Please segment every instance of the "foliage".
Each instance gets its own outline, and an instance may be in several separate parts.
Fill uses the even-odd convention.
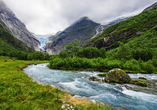
[[[124,69],[135,71],[140,71],[141,69],[141,68],[137,60],[133,59],[126,61],[123,66],[123,70]]]

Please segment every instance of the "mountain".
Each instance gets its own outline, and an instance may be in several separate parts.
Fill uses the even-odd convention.
[[[152,5],[146,8],[144,11],[148,11],[155,7],[157,7],[157,2]]]
[[[4,52],[7,53],[19,51],[22,51],[33,52],[35,51],[24,44],[24,43],[16,38],[12,35],[11,36],[10,32],[5,29],[6,27],[7,26],[3,26],[0,24],[0,56],[2,52],[3,54]],[[3,23],[1,20],[0,19],[0,23]]]
[[[91,39],[95,38],[97,36],[102,33],[105,29],[111,26],[120,22],[128,19],[130,17],[120,17],[122,18],[118,18],[112,21],[107,24],[103,25],[101,25],[96,29],[96,33]]]
[[[49,42],[49,37],[53,35],[49,34],[47,35],[43,35],[33,34],[35,37],[39,39],[40,43],[40,49],[42,50],[45,45]]]
[[[100,27],[100,24],[98,23],[96,23],[91,20],[87,17],[83,17],[77,21],[63,31],[58,33],[55,35],[50,37],[49,39],[51,39],[51,42],[48,43],[44,46],[43,51],[44,53],[48,53],[52,55],[57,54],[61,51],[64,50],[65,46],[69,43],[73,43],[75,39],[78,39],[80,42],[81,46],[82,46],[96,34],[96,30],[99,25]]]
[[[131,47],[139,47],[139,45],[136,45],[142,43],[143,44],[141,48],[144,48],[149,42],[149,48],[154,47],[156,46],[152,46],[156,43],[157,38],[153,36],[152,38],[151,35],[152,37],[151,33],[148,32],[151,30],[155,30],[155,28],[154,28],[157,24],[157,16],[156,11],[157,13],[157,7],[153,8],[148,11],[144,11],[138,15],[137,15],[126,20],[118,23],[109,27],[102,32],[101,34],[96,37],[92,39],[83,46],[85,47],[89,47],[91,46],[99,48],[104,47],[108,50],[110,50],[119,47],[120,43],[121,42],[125,43],[124,44],[132,42],[135,42],[131,44],[135,44],[135,45],[131,45],[130,43]],[[144,36],[146,32],[150,34],[145,38],[144,37]],[[140,38],[140,42],[139,40]],[[154,35],[154,32],[153,33]],[[136,43],[137,42],[139,43]]]
[[[29,47],[37,51],[41,50],[39,48],[40,43],[38,39],[33,36],[27,29],[26,27],[15,15],[6,5],[2,0],[0,0],[0,19],[4,22],[2,23],[0,22],[3,27],[7,30],[15,37],[20,40]]]

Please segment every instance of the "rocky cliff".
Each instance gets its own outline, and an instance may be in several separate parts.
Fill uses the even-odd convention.
[[[64,50],[65,46],[69,43],[73,43],[75,39],[78,39],[80,42],[81,46],[82,46],[96,34],[96,29],[101,25],[98,23],[96,23],[91,20],[90,19],[86,17],[83,17],[77,21],[63,31],[62,32],[58,32],[56,35],[52,36],[49,38],[51,42],[47,43],[43,49],[44,54],[45,53],[48,53],[52,55],[57,54],[61,51]]]
[[[0,0],[0,19],[5,23],[0,22],[4,27],[6,29],[15,37],[20,40],[29,47],[37,51],[41,50],[39,48],[40,44],[39,40],[32,35],[27,29],[26,27],[15,15],[6,5],[2,0]]]
[[[0,20],[0,48],[0,54],[4,53],[8,53],[7,54],[14,51],[14,52],[21,51],[34,52],[34,50],[24,44],[23,42],[16,38],[12,35],[6,30],[7,26],[6,27],[5,24],[3,23],[4,22]],[[1,25],[2,24],[4,25],[4,26]]]

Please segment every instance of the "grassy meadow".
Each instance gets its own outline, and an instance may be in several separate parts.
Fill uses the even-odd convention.
[[[60,110],[63,104],[68,104],[72,105],[75,110],[89,110],[87,109],[94,110],[110,110],[114,109],[112,108],[108,105],[103,106],[99,106],[92,103],[85,99],[80,99],[72,97],[64,92],[64,91],[59,90],[49,85],[45,85],[39,84],[31,79],[30,77],[21,70],[26,67],[28,66],[26,65],[42,63],[46,63],[49,61],[29,61],[17,60],[13,61],[13,60],[4,59],[4,57],[0,57],[0,109],[3,110],[52,110]]]

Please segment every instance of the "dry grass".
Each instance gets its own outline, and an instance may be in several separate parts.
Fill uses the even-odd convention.
[[[94,104],[87,99],[80,99],[76,97],[73,97],[67,94],[64,94],[64,98],[63,100],[62,98],[63,102],[67,103],[65,102],[69,102],[75,106],[77,105],[81,105],[84,106],[90,104]]]

